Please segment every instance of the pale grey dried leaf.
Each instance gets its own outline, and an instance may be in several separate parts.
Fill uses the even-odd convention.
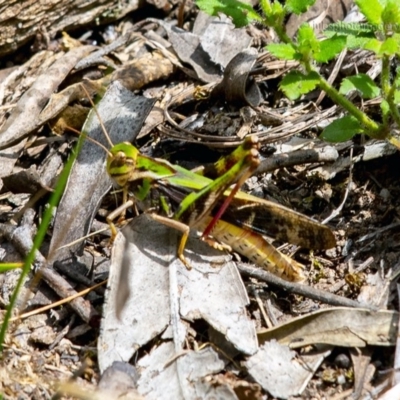
[[[296,352],[292,351],[287,347],[273,341],[264,344],[255,355],[251,356],[245,363],[249,373],[257,383],[258,383],[268,392],[273,396],[282,399],[286,399],[292,396],[300,395],[325,357],[329,355],[330,351],[325,351],[311,355],[307,355],[297,356]]]
[[[184,253],[193,267],[189,272],[176,256],[177,247],[180,234],[175,230],[155,222],[144,213],[123,229],[124,239],[120,233],[114,247],[108,296],[103,315],[98,355],[100,368],[105,368],[115,360],[128,361],[137,349],[160,334],[170,326],[171,331],[167,337],[173,337],[176,348],[182,348],[188,326],[181,319],[191,320],[202,318],[219,331],[238,349],[246,354],[253,354],[257,348],[257,342],[254,325],[247,315],[245,307],[248,303],[247,296],[240,278],[233,263],[224,255],[199,240],[190,238]]]
[[[69,177],[67,185],[57,210],[50,250],[53,260],[56,256],[59,260],[65,257],[69,257],[71,253],[82,248],[83,244],[81,243],[63,250],[56,255],[55,251],[58,247],[76,240],[87,234],[92,220],[101,200],[111,185],[111,180],[105,169],[105,161],[106,155],[103,149],[89,141],[85,141]],[[114,143],[133,140],[139,131],[154,102],[153,100],[134,95],[118,82],[114,82],[109,87],[105,95],[98,105],[97,109],[109,134]],[[84,132],[107,147],[108,145],[96,113],[92,110],[83,128]]]
[[[127,363],[121,362],[114,362],[111,366],[104,371],[98,384],[98,389],[103,396],[109,396],[106,398],[115,399],[121,399],[128,400],[127,393],[136,395],[135,399],[139,398],[136,388],[137,387],[138,373],[135,367]]]
[[[26,91],[18,101],[10,116],[5,122],[0,131],[0,177],[8,175],[11,173],[29,134],[43,125],[39,120],[39,115],[51,95],[58,87],[79,60],[91,51],[94,46],[83,46],[72,50],[59,58],[48,68],[43,68],[43,72],[36,79],[32,86]]]
[[[46,106],[42,111],[39,117],[39,123],[44,124],[48,122],[52,119],[58,116],[67,106],[73,102],[78,100],[85,96],[85,93],[82,89],[82,85],[79,81],[79,83],[73,84],[62,90],[61,92],[52,94]],[[89,86],[89,81],[84,84]]]
[[[42,182],[35,165],[33,165],[29,168],[9,175],[2,178],[3,182],[7,189],[13,193],[29,193],[33,194],[37,193],[41,189],[49,190]]]
[[[17,144],[34,130],[38,128],[38,117],[41,111],[45,106],[50,97],[57,89],[60,84],[74,67],[78,61],[91,52],[95,48],[92,46],[82,46],[73,49],[56,60],[46,72],[39,76],[34,83],[19,100],[16,107],[6,122],[0,130],[0,150]]]
[[[223,400],[237,399],[237,397],[231,388],[226,385],[215,385],[204,378],[219,372],[223,369],[225,365],[216,352],[211,348],[207,348],[197,352],[192,351],[184,352],[177,354],[172,343],[168,342],[163,344],[154,350],[148,355],[141,359],[137,364],[141,374],[138,384],[139,393],[143,395],[147,399],[161,399],[166,400],[171,399],[175,400],[186,399],[219,399]]]
[[[169,287],[168,280],[168,265],[174,253],[159,246],[150,229],[136,219],[135,224],[125,228],[119,232],[114,244],[112,252],[112,261],[103,310],[103,316],[98,344],[98,359],[100,371],[104,370],[115,361],[129,361],[136,350],[164,331],[170,322],[170,306],[168,296]],[[144,257],[139,253],[143,251]],[[136,243],[137,239],[142,243]]]
[[[4,106],[16,105],[18,101],[25,92],[27,88],[31,87],[34,83],[37,77],[39,76],[51,66],[58,57],[62,56],[62,53],[56,54],[50,51],[40,51],[32,56],[31,58],[22,65],[17,67],[8,75],[1,80],[0,85],[0,104]],[[6,115],[10,112],[10,108],[5,112],[0,113],[0,125],[3,125]]]
[[[395,344],[397,329],[398,313],[394,311],[372,311],[364,309],[359,309],[340,307],[317,311],[310,314],[293,319],[289,322],[274,328],[258,332],[258,336],[260,344],[273,339],[277,340],[282,344],[286,344],[293,348],[306,346],[313,344],[327,344],[339,346],[356,347],[363,347],[367,345],[387,346],[391,346]]]
[[[217,17],[212,17],[200,12],[197,17],[193,33],[184,30],[170,25],[164,22],[158,21],[167,32],[172,45],[179,58],[193,67],[199,79],[207,83],[216,82],[221,80],[224,69],[233,58],[243,50],[247,49],[251,43],[251,38],[246,32],[244,28],[235,28],[230,19],[225,16]]]
[[[223,14],[221,14],[217,17],[213,17],[199,11],[196,21],[200,18],[206,18],[206,22],[202,31],[201,32],[197,29],[196,22],[192,32],[200,35],[200,43],[203,48],[210,57],[210,59],[217,65],[221,65],[224,69],[228,64],[236,55],[250,46],[252,39],[247,33],[245,28],[236,28],[230,18]]]
[[[180,306],[180,310],[182,317],[188,320],[192,320],[202,318],[209,322],[212,327],[226,336],[226,339],[233,344],[240,351],[246,354],[254,354],[258,346],[256,337],[254,336],[255,328],[245,311],[244,306],[249,304],[249,299],[238,270],[233,262],[226,262],[225,267],[221,268],[217,266],[201,273],[197,280],[193,273],[198,274],[198,271],[189,271],[182,269],[178,281],[181,290]],[[232,323],[232,318],[235,314],[235,323]],[[209,262],[212,263],[211,256]],[[207,260],[205,256],[202,257]]]
[[[200,45],[200,38],[196,35],[176,27],[171,27],[169,34],[169,39],[180,60],[185,62],[192,66],[200,80],[207,83],[221,81],[222,74],[222,70],[220,66],[216,65],[211,61],[210,57]]]
[[[18,99],[21,97],[21,90],[26,87],[30,86],[40,71],[46,70],[48,67],[47,63],[51,62],[54,59],[51,52],[40,52],[32,57],[29,61],[15,70],[0,83],[0,104],[5,106],[13,104],[17,104]],[[25,146],[25,141],[23,141],[11,148],[2,150],[0,153],[0,176],[5,176],[12,173],[15,163],[19,156],[21,149]],[[12,109],[0,113],[0,125],[5,124],[5,117]],[[3,185],[0,179],[0,190]],[[37,75],[32,76],[35,72]],[[42,69],[38,66],[41,65]]]

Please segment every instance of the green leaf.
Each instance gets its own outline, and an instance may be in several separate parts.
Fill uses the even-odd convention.
[[[280,59],[289,60],[295,60],[300,59],[298,58],[302,56],[300,54],[296,52],[295,48],[290,44],[271,44],[267,46],[267,49],[271,54]]]
[[[324,30],[325,34],[331,33],[331,35],[337,33],[343,35],[355,35],[353,36],[362,35],[369,35],[370,37],[374,37],[374,32],[376,31],[376,27],[374,25],[367,23],[352,23],[338,22],[327,25],[329,26]]]
[[[362,14],[364,14],[368,22],[372,24],[376,24],[377,25],[382,23],[382,19],[381,17],[383,9],[383,6],[379,0],[355,0],[356,5],[358,6]]]
[[[318,53],[314,53],[313,55],[316,61],[321,62],[327,62],[332,59],[343,50],[346,45],[346,36],[339,36],[337,35],[333,37],[320,42],[320,48]]]
[[[392,1],[388,1],[383,10],[381,18],[384,25],[385,27],[392,31],[392,27],[387,25],[391,25],[396,26],[400,21],[400,5],[398,1],[399,0],[395,1],[391,0]]]
[[[339,22],[337,23],[331,24],[323,31],[324,35],[328,37],[333,37],[335,34],[346,37],[346,46],[350,49],[360,48],[364,48],[365,44],[371,39],[375,38],[376,27],[372,25],[367,23],[363,24],[357,23],[349,23]]]
[[[307,75],[305,75],[298,71],[291,71],[283,78],[280,84],[280,88],[284,93],[290,100],[294,100],[298,98],[302,95],[307,93],[313,90],[318,85],[319,81],[319,77],[316,72],[312,72]]]
[[[269,25],[273,26],[282,25],[286,14],[285,10],[282,5],[278,2],[274,2],[271,7],[271,15],[269,15]]]
[[[249,4],[236,0],[196,0],[196,3],[199,8],[206,13],[213,16],[217,16],[220,12],[231,17],[236,27],[240,27],[249,25],[253,21],[262,21],[261,16],[256,12],[253,9]]]
[[[347,48],[351,50],[354,49],[360,49],[365,48],[366,43],[371,40],[371,36],[364,36],[360,35],[356,36],[352,35],[350,35],[346,37],[346,44]]]
[[[346,95],[352,90],[356,90],[360,92],[363,98],[368,99],[374,98],[380,95],[380,89],[368,75],[364,74],[357,74],[359,75],[352,76],[343,80],[340,89],[340,93]]]
[[[288,12],[297,14],[298,15],[306,12],[308,8],[314,4],[316,0],[287,0],[285,3],[285,8]]]
[[[320,136],[323,139],[330,142],[342,142],[348,140],[352,138],[357,134],[363,131],[362,127],[358,121],[358,120],[351,116],[346,116],[332,122],[330,125],[325,128]]]
[[[364,49],[369,50],[375,53],[375,54],[379,54],[382,44],[382,42],[374,38],[367,41],[364,46]]]
[[[399,53],[399,45],[398,41],[394,38],[392,37],[388,37],[382,44],[380,50],[378,54],[381,55],[386,55],[391,56],[396,54]]]
[[[303,23],[300,27],[297,34],[298,40],[298,51],[306,56],[310,53],[315,53],[319,52],[320,48],[320,43],[316,37],[313,28],[307,23]]]

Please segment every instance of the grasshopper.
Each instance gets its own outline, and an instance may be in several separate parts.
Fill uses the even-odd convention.
[[[195,229],[203,233],[202,239],[216,248],[234,250],[260,266],[289,281],[303,281],[305,277],[303,271],[304,267],[272,246],[262,235],[266,235],[307,248],[320,249],[335,247],[335,239],[330,229],[306,216],[283,206],[245,193],[239,190],[241,185],[255,170],[259,164],[258,141],[255,136],[249,136],[231,155],[222,158],[213,165],[196,172],[172,164],[165,160],[146,156],[130,143],[120,143],[112,146],[108,153],[106,165],[108,174],[123,191],[123,205],[109,215],[107,219],[114,238],[116,230],[113,220],[135,203],[144,211],[150,213],[153,219],[182,232],[182,237],[177,250],[177,256],[189,270],[191,266],[183,254],[190,230]]]
[[[110,150],[96,141],[107,153],[106,169],[113,181],[123,190],[123,204],[106,217],[112,233],[111,243],[118,233],[113,220],[135,204],[143,211],[149,213],[154,220],[181,231],[182,235],[177,251],[177,256],[189,270],[190,266],[184,255],[185,246],[191,229],[203,232],[202,239],[215,248],[233,250],[241,254],[259,266],[289,281],[304,281],[305,277],[303,272],[304,266],[279,251],[261,235],[265,235],[310,249],[326,249],[334,247],[336,243],[333,233],[328,227],[317,222],[306,216],[281,205],[245,193],[239,190],[246,179],[252,175],[260,163],[258,138],[254,136],[247,137],[240,146],[229,155],[222,158],[215,163],[195,171],[191,171],[162,159],[154,158],[144,155],[132,144],[125,142],[114,145],[111,140],[101,120],[96,107],[92,102],[93,110],[99,119],[104,134],[110,146]]]

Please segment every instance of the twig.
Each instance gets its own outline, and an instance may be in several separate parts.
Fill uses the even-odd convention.
[[[336,217],[341,213],[345,203],[346,203],[348,195],[349,194],[352,181],[352,174],[354,162],[350,162],[349,169],[349,179],[343,199],[340,205],[332,212],[330,216],[328,216],[323,222],[322,220],[322,224],[326,224],[331,220]],[[354,159],[353,158],[353,147],[351,147],[350,150],[350,160]]]
[[[255,174],[265,173],[280,168],[309,163],[327,163],[336,161],[339,156],[338,152],[333,146],[326,146],[321,149],[311,149],[294,151],[290,153],[274,155],[262,161],[260,165],[255,172]]]
[[[266,271],[251,267],[241,263],[238,266],[239,271],[247,276],[254,277],[260,280],[281,288],[291,293],[301,295],[311,299],[335,306],[351,307],[356,308],[367,308],[374,311],[376,309],[367,304],[363,304],[353,300],[349,299],[324,291],[320,290],[301,284],[286,281]]]
[[[26,313],[22,314],[10,319],[10,321],[14,321],[22,319],[29,317],[33,315],[39,314],[50,309],[57,307],[66,303],[72,302],[74,300],[87,294],[91,291],[94,290],[107,283],[107,280],[105,280],[89,288],[83,290],[79,292],[76,292],[72,295],[63,299],[53,303],[31,311]]]
[[[371,239],[372,239],[376,236],[386,231],[400,227],[400,222],[395,222],[379,229],[378,229],[373,232],[363,236],[357,240],[357,244],[358,243]]]
[[[259,308],[262,316],[263,316],[267,328],[272,328],[274,325],[266,312],[264,305],[261,299],[257,288],[253,286],[252,289],[253,294],[255,298]]]
[[[41,253],[37,251],[35,259],[35,265],[39,267],[36,276],[37,282],[41,278],[63,299],[73,296],[77,297],[70,302],[70,305],[85,322],[90,323],[94,317],[98,316],[98,313],[90,303],[79,296],[72,286],[53,269],[46,267],[47,263],[46,260]],[[16,229],[2,229],[2,233],[15,247],[23,257],[26,257],[33,246],[32,235],[32,229],[28,224],[24,224]]]

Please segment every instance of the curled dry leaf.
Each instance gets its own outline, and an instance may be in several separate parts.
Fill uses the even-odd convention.
[[[374,311],[362,309],[356,309],[340,307],[323,310],[294,319],[287,323],[274,328],[258,332],[258,337],[261,344],[276,338],[281,344],[286,344],[293,348],[303,347],[308,345],[317,344],[326,344],[349,347],[363,347],[367,345],[384,346],[394,346],[397,333],[398,313],[394,311]]]

